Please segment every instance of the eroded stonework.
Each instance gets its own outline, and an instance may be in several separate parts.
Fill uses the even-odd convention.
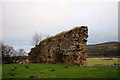
[[[86,44],[88,36],[88,28],[86,26],[82,26],[80,27],[76,27],[71,30],[60,33],[56,35],[43,40],[43,41],[40,42],[38,46],[37,44],[34,48],[32,48],[29,54],[29,58],[30,62],[37,63],[69,63],[82,66],[85,65],[87,53],[86,55]]]

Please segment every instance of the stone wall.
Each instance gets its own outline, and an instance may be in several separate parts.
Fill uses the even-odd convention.
[[[69,63],[82,66],[85,65],[87,53],[86,55],[86,44],[88,36],[88,28],[86,26],[82,26],[80,27],[76,27],[71,30],[60,33],[56,35],[43,40],[43,41],[40,42],[38,46],[37,44],[34,48],[32,48],[29,54],[29,58],[30,62],[37,63]]]

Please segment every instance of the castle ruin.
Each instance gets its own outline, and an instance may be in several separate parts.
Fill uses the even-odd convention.
[[[33,63],[67,63],[74,64],[80,66],[84,66],[86,62],[87,53],[86,52],[86,44],[88,36],[88,30],[87,26],[83,26],[79,27],[76,27],[68,31],[63,32],[45,39],[40,42],[38,46],[37,44],[34,48],[32,48],[29,54],[29,61]]]

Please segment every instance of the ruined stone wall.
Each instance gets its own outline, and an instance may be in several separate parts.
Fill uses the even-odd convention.
[[[29,54],[29,58],[30,62],[37,63],[70,63],[78,65],[84,65],[86,60],[86,44],[88,36],[88,28],[86,26],[82,26],[80,27],[76,27],[71,30],[60,33],[56,35],[43,40],[43,41],[40,42],[39,45],[38,45],[31,49],[30,53]]]

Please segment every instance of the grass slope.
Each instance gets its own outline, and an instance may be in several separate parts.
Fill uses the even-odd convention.
[[[1,77],[6,78],[118,78],[118,68],[110,67],[76,67],[72,65],[64,64],[4,64],[2,68],[3,68],[3,76]]]

